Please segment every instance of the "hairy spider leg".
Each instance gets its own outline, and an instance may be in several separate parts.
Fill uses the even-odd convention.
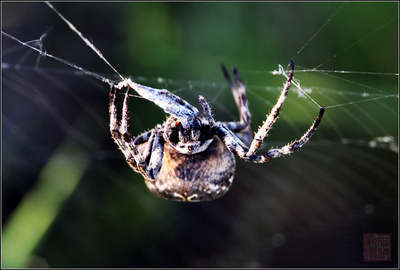
[[[255,154],[255,152],[259,149],[263,142],[263,140],[267,135],[269,131],[277,119],[287,95],[293,77],[294,69],[294,62],[292,59],[290,62],[290,71],[287,80],[283,89],[276,103],[271,110],[270,114],[267,116],[266,120],[255,135],[250,147],[249,152],[248,150],[247,156],[251,156]]]
[[[148,148],[144,150],[144,152],[147,156],[151,155],[150,158],[149,164],[148,164],[145,177],[149,180],[152,180],[156,178],[161,168],[163,163],[164,147],[164,141],[160,127],[159,126],[152,130],[152,133],[149,140],[146,148]],[[150,150],[150,146],[151,148],[151,153]]]
[[[227,127],[236,132],[240,131],[246,128],[249,124],[251,116],[248,107],[247,103],[247,99],[244,86],[243,85],[240,78],[236,68],[233,68],[234,76],[235,74],[236,84],[232,80],[225,67],[225,66],[221,65],[224,75],[229,84],[233,94],[235,102],[237,106],[240,116],[240,122],[226,122]]]
[[[203,109],[203,113],[210,125],[213,126],[215,125],[215,120],[212,115],[212,112],[211,108],[205,98],[201,95],[199,95],[199,102],[201,105]]]
[[[125,79],[125,80],[119,83],[117,88],[127,87],[129,86],[133,89],[142,97],[152,102],[161,108],[167,113],[172,115],[178,118],[189,119],[196,117],[198,114],[198,110],[186,101],[165,89],[157,89],[135,83],[129,79]]]
[[[117,109],[117,98],[119,90],[118,88],[114,88],[111,84],[109,104],[110,124],[110,131],[113,138],[125,156],[127,161],[135,170],[139,171],[138,164],[144,164],[144,159],[139,152],[135,145],[130,143],[132,138],[127,130],[127,113],[122,115],[121,124],[118,124]],[[127,108],[127,101],[125,97],[124,104],[124,108]]]
[[[262,155],[266,158],[270,159],[279,157],[293,153],[303,146],[311,137],[313,135],[322,119],[325,110],[324,107],[321,107],[319,113],[318,117],[316,119],[310,127],[307,132],[303,134],[303,135],[300,139],[288,144],[287,145],[280,148],[274,148],[267,151]]]
[[[240,138],[239,138],[227,127],[226,123],[219,122],[215,122],[215,119],[212,117],[211,108],[207,101],[204,97],[200,95],[199,97],[199,101],[203,108],[204,112],[204,113],[210,124],[210,125],[214,130],[216,135],[220,137],[223,142],[222,138],[226,137],[227,141],[224,145],[229,145],[231,146],[227,148],[233,153],[238,153],[235,151],[239,150],[242,154],[242,152],[244,153],[248,151],[247,147]],[[228,140],[231,139],[231,141]],[[217,132],[220,131],[219,133]]]
[[[242,108],[240,101],[239,95],[237,87],[234,83],[229,74],[226,68],[222,63],[221,66],[225,79],[227,80],[230,87],[232,91],[235,102],[239,111],[239,114],[241,111],[241,106]],[[242,120],[242,117],[241,118]]]
[[[120,132],[123,136],[125,142],[129,144],[130,149],[131,149],[136,153],[137,146],[137,142],[136,144],[137,138],[131,136],[131,135],[128,130],[128,122],[130,118],[129,115],[129,98],[131,90],[131,89],[128,85],[123,104],[121,121],[120,128]],[[151,130],[148,138],[144,138],[143,134],[139,136],[142,140],[146,139],[147,144],[144,150],[141,155],[142,155],[143,160],[146,160],[150,153],[152,146],[154,138],[154,130]]]
[[[243,145],[243,142],[230,130],[229,126],[218,121],[215,126],[216,133],[231,152],[239,156],[240,158],[258,163],[262,163],[270,160],[270,159],[279,157],[293,153],[304,145],[314,133],[322,119],[325,110],[322,106],[318,116],[305,134],[299,139],[280,148],[274,148],[267,151],[260,155],[255,155],[255,153],[260,147],[264,138],[275,122],[280,112],[290,86],[294,71],[294,61],[290,60],[290,71],[285,85],[276,104],[275,104],[263,125],[256,134],[249,148]],[[232,88],[233,82],[224,70],[225,75]],[[239,76],[235,76],[237,79],[237,83],[240,82]]]
[[[135,136],[134,141],[135,145],[139,145],[147,142],[152,134],[152,130],[146,132],[144,132],[136,137]]]
[[[228,133],[236,138],[236,143],[240,145],[244,150],[245,148],[247,152],[248,150],[248,149],[244,142],[240,139],[242,138],[236,137],[239,135],[235,135],[227,125],[227,123],[217,122],[215,122],[215,120],[212,116],[212,111],[210,106],[207,101],[204,97],[200,95],[199,97],[199,101],[203,108],[204,112],[204,113],[212,128],[219,127],[222,125],[223,126],[230,131]]]
[[[232,131],[228,129],[224,123],[218,122],[215,127],[216,129],[216,133],[230,151],[246,161],[251,161],[257,163],[263,163],[275,158],[279,157],[293,153],[300,148],[309,140],[316,130],[323,116],[325,108],[321,106],[320,111],[318,116],[308,130],[300,139],[280,148],[274,148],[269,150],[265,152],[261,155],[248,155],[249,151],[248,147],[243,147],[243,143]]]
[[[127,162],[133,169],[149,179],[153,179],[160,169],[162,162],[163,143],[157,133],[159,129],[144,133],[137,138],[132,138],[128,130],[129,111],[128,109],[130,89],[129,86],[126,92],[123,104],[122,113],[120,124],[118,124],[117,109],[117,103],[118,89],[111,86],[110,93],[110,131],[114,140],[118,145],[125,156]],[[140,153],[135,143],[135,139],[140,143],[147,143],[143,151],[143,154]],[[149,164],[146,163],[146,159],[151,155]]]
[[[221,65],[224,75],[229,84],[233,94],[235,102],[237,106],[239,112],[240,118],[240,122],[227,122],[226,125],[227,127],[235,132],[241,132],[240,136],[242,140],[246,142],[246,143],[250,143],[252,138],[251,131],[250,123],[251,115],[248,106],[247,97],[245,92],[245,88],[242,82],[238,72],[236,68],[233,68],[233,72],[235,77],[236,85],[233,81],[226,70],[225,66]]]

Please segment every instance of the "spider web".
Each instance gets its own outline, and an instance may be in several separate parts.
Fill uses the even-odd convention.
[[[252,128],[255,132],[277,99],[285,81],[279,66],[285,70],[290,59],[295,61],[295,80],[299,88],[292,86],[279,118],[263,144],[263,150],[282,145],[301,136],[319,113],[317,104],[327,108],[322,123],[310,141],[297,154],[259,165],[238,161],[234,183],[229,193],[217,201],[195,204],[179,204],[155,198],[145,187],[142,177],[131,171],[108,133],[108,86],[99,80],[38,53],[2,35],[2,123],[3,251],[3,266],[102,267],[113,266],[187,267],[238,266],[313,267],[367,266],[362,261],[362,232],[392,233],[393,242],[397,241],[398,81],[398,25],[397,3],[381,3],[181,3],[58,3],[54,6],[94,43],[118,71],[136,82],[157,88],[166,88],[198,107],[198,94],[205,96],[210,103],[216,120],[227,121],[239,119],[233,97],[220,69],[221,60],[229,68],[236,66],[245,84],[252,118]],[[111,80],[119,81],[118,76],[43,3],[3,3],[2,7],[3,31],[33,46]],[[132,134],[138,134],[165,120],[165,112],[136,95],[130,105]],[[379,266],[397,266],[397,246],[393,245],[392,261]],[[26,228],[34,220],[36,231]]]

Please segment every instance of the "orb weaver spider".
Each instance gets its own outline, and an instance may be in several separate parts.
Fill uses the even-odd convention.
[[[273,148],[260,155],[256,154],[268,132],[278,117],[292,81],[294,70],[294,64],[293,59],[290,63],[290,71],[283,89],[276,103],[248,147],[235,133],[242,134],[242,138],[250,137],[250,116],[245,90],[237,70],[233,69],[235,83],[223,66],[223,72],[231,88],[240,116],[240,122],[220,122],[215,120],[212,115],[210,106],[204,97],[200,95],[199,100],[203,110],[201,115],[197,109],[181,98],[164,89],[160,90],[137,84],[128,79],[124,80],[117,86],[111,86],[109,103],[110,123],[110,131],[114,140],[125,156],[127,162],[133,170],[143,175],[147,186],[150,191],[161,198],[180,201],[204,201],[219,198],[227,192],[233,181],[235,169],[235,155],[247,161],[258,163],[263,163],[275,158],[290,154],[301,148],[315,132],[324,114],[324,108],[321,107],[318,117],[300,139],[290,143],[280,148]],[[150,100],[170,115],[164,123],[158,125],[151,130],[134,137],[128,132],[128,105],[131,88],[144,98]],[[123,87],[127,87],[123,104],[121,120],[118,122],[117,107],[118,90]]]

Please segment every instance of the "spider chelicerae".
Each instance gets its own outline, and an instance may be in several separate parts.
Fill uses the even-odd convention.
[[[273,148],[260,155],[256,154],[268,132],[278,117],[292,81],[294,70],[294,63],[292,59],[286,83],[276,103],[271,110],[265,121],[253,138],[249,148],[243,141],[251,141],[250,120],[251,116],[249,111],[244,87],[236,69],[233,69],[235,83],[223,66],[223,72],[231,88],[240,116],[240,122],[219,122],[213,118],[210,107],[205,98],[200,95],[199,100],[203,110],[202,116],[197,109],[184,100],[168,91],[156,89],[137,84],[128,79],[115,86],[111,86],[109,106],[110,118],[110,130],[113,138],[125,156],[130,167],[144,176],[146,184],[150,191],[161,198],[180,201],[203,201],[215,199],[225,194],[231,185],[234,177],[235,167],[235,155],[247,161],[258,163],[263,163],[275,158],[290,154],[302,147],[312,136],[320,122],[324,113],[324,107],[320,108],[319,115],[305,134],[299,139],[280,148]],[[144,98],[150,100],[170,115],[164,123],[136,137],[132,136],[128,130],[128,105],[131,88]],[[121,120],[117,115],[117,102],[118,90],[127,87],[123,104]]]

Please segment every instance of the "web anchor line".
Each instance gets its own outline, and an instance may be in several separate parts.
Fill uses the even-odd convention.
[[[85,69],[71,62],[61,58],[55,56],[37,48],[29,44],[33,42],[24,42],[15,37],[10,35],[2,30],[2,35],[3,35],[17,42],[22,45],[31,49],[38,52],[41,56],[50,58],[67,65],[77,70],[81,71],[81,72],[97,79],[110,85],[115,85],[118,83],[117,82]]]
[[[125,80],[125,78],[113,67],[103,55],[100,50],[95,47],[86,37],[84,37],[82,33],[68,20],[56,9],[47,1],[45,3],[65,22],[70,28],[73,31],[95,52],[117,75],[123,80]]]
[[[348,105],[352,105],[357,103],[361,103],[365,102],[370,101],[381,99],[388,98],[399,98],[399,95],[391,94],[393,95],[387,95],[379,97],[372,98],[349,102],[347,103],[337,104],[325,107],[325,109],[330,108],[340,107]]]
[[[3,35],[29,48],[38,52],[41,56],[51,58],[58,61],[99,80],[120,89],[129,85],[131,87],[135,89],[140,86],[132,82],[130,79],[123,76],[114,68],[97,47],[85,37],[83,35],[75,26],[58,11],[53,5],[46,1],[45,3],[68,25],[70,29],[76,33],[85,43],[88,46],[122,79],[122,81],[118,82],[114,81],[98,74],[85,69],[67,60],[55,56],[44,51],[43,41],[43,37],[34,41],[40,43],[38,48],[31,45],[33,41],[24,42],[15,37],[8,34],[2,31],[2,35]],[[297,72],[308,72],[331,73],[351,73],[377,75],[391,75],[398,76],[398,73],[363,72],[336,70],[321,70],[313,69],[309,70],[297,70]],[[323,107],[315,101],[306,91],[301,88],[300,81],[294,78],[291,83],[296,86],[301,93],[309,99],[320,108]],[[324,109],[337,107],[368,101],[384,98],[396,97],[396,95],[385,95],[385,96],[374,98],[329,106]],[[282,75],[288,77],[282,65],[279,65],[279,71],[275,71],[269,72],[275,75]]]

